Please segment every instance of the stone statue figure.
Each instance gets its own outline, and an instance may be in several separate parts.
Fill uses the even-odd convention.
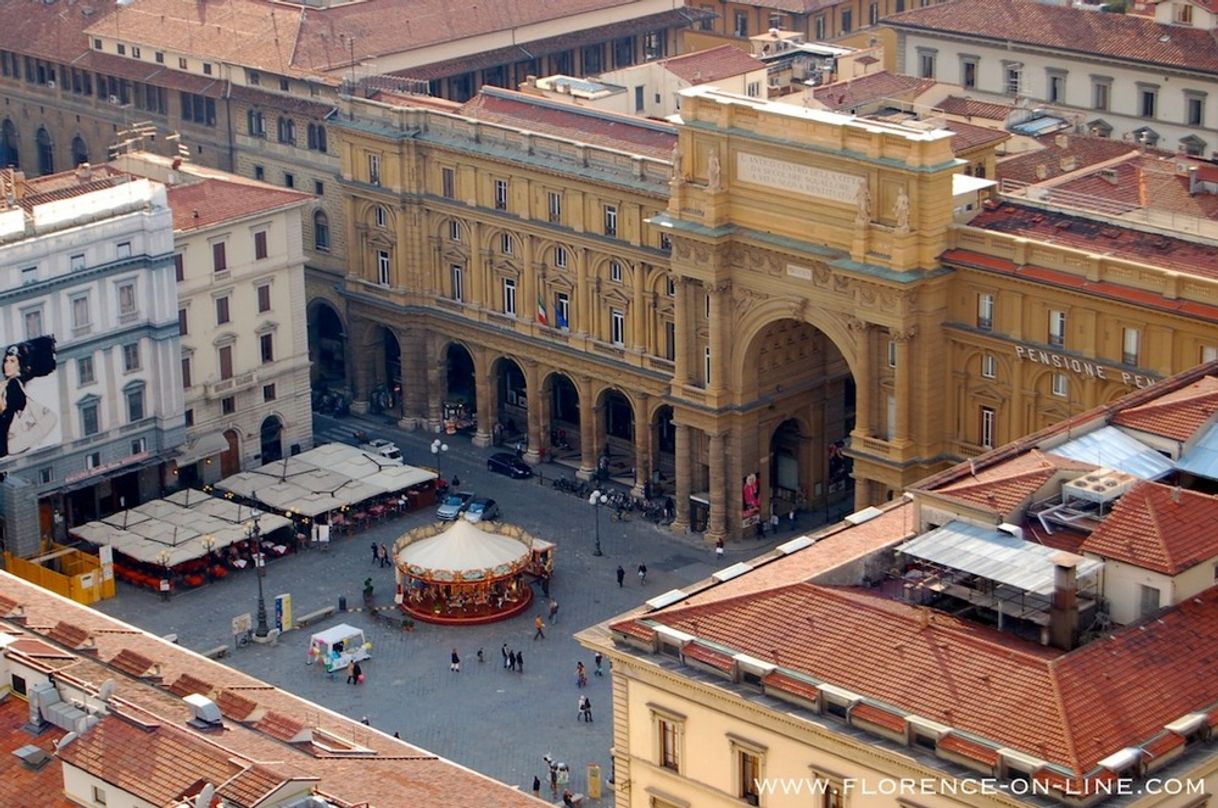
[[[899,233],[908,233],[910,226],[910,200],[904,186],[899,191],[893,207],[893,214],[896,221],[896,228]]]
[[[863,224],[869,223],[871,219],[871,197],[868,182],[864,178],[859,184],[855,198],[855,202],[857,207],[856,216],[856,223]]]
[[[682,163],[683,159],[683,155],[680,146],[679,140],[674,143],[671,155],[672,166],[671,173],[671,179],[672,183],[677,184],[682,183],[684,179]]]
[[[712,152],[708,161],[708,180],[707,185],[709,190],[716,191],[721,189],[721,168],[717,152]]]

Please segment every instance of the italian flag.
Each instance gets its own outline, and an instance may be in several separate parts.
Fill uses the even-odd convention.
[[[539,295],[537,302],[537,318],[539,323],[543,325],[548,325],[548,321],[547,312],[543,301]]]

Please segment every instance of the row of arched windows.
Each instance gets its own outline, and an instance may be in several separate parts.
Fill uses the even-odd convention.
[[[18,167],[20,160],[17,129],[11,120],[5,119],[0,126],[0,167]],[[44,127],[39,127],[35,137],[37,168],[39,175],[54,173],[56,169],[54,142],[48,130]],[[75,166],[89,161],[89,151],[86,142],[78,135],[73,138],[71,145],[71,165]]]

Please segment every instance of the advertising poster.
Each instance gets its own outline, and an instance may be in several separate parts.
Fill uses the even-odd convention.
[[[62,424],[60,415],[57,411],[59,398],[56,371],[55,342],[53,337],[39,337],[34,339],[5,346],[3,358],[3,386],[0,390],[0,463],[30,451],[62,442]]]

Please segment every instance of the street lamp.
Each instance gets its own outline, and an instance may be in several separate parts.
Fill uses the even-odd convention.
[[[609,497],[604,493],[599,490],[594,490],[590,496],[588,502],[594,507],[595,513],[595,548],[592,555],[599,557],[603,555],[600,541],[599,518],[599,511],[601,506],[609,502]]]
[[[441,467],[442,455],[448,451],[448,445],[437,438],[431,443],[430,450],[434,457],[437,469],[437,476],[443,480]]]
[[[263,588],[263,582],[265,561],[260,542],[261,531],[259,521],[262,513],[259,509],[255,508],[251,510],[252,523],[247,529],[247,534],[252,545],[252,553],[258,584],[257,623],[254,636],[258,638],[264,639],[270,634]]]

